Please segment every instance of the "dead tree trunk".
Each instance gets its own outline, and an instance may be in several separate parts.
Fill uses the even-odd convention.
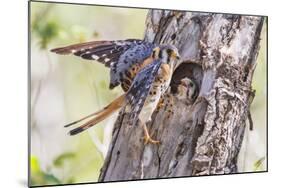
[[[178,48],[184,62],[175,72],[171,84],[175,84],[183,77],[187,76],[195,81],[200,88],[199,94],[195,102],[191,105],[186,105],[175,98],[174,113],[172,117],[167,118],[165,111],[161,110],[153,115],[153,122],[148,126],[154,138],[161,141],[161,145],[144,145],[143,138],[143,129],[139,126],[133,126],[126,124],[127,115],[121,109],[113,131],[113,135],[110,147],[98,181],[110,181],[168,177],[234,173],[238,171],[237,166],[237,158],[242,142],[252,96],[251,82],[256,63],[259,46],[260,35],[263,23],[263,17],[200,13],[193,13],[174,11],[153,10],[148,13],[146,24],[145,40],[157,43],[168,43],[173,44]]]

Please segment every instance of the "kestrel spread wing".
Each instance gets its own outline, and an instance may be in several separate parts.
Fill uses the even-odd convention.
[[[145,60],[151,56],[155,44],[136,39],[126,39],[128,40],[104,41],[96,41],[77,44],[51,50],[53,52],[60,54],[73,54],[87,60],[95,60],[101,63],[110,68],[110,90],[117,86],[121,83],[122,87],[125,91],[129,88],[135,74],[131,75],[137,67],[134,65],[141,66],[145,61]],[[133,71],[130,70],[133,69]]]
[[[138,119],[138,117],[143,107],[148,94],[153,82],[154,82],[156,76],[162,63],[160,60],[155,60],[150,64],[148,65],[137,74],[132,84],[132,85],[127,93],[126,98],[128,106],[129,105],[131,110],[129,119],[130,123],[135,124],[135,123]]]
[[[124,105],[128,105],[131,111],[130,112],[131,116],[129,118],[130,123],[135,124],[141,111],[143,107],[149,91],[153,82],[154,82],[156,76],[161,65],[161,60],[155,60],[150,64],[148,65],[138,73],[133,82],[129,90],[125,93],[113,101],[108,105],[101,110],[72,123],[65,125],[65,127],[69,127],[90,117],[94,116],[94,118],[80,126],[70,131],[70,135],[75,135],[83,131],[105,119]]]

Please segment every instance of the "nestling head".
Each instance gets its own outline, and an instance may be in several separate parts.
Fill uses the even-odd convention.
[[[180,84],[178,86],[177,91],[177,96],[180,100],[184,99],[188,101],[186,102],[193,102],[198,94],[198,89],[196,85],[192,80],[188,78],[183,78],[185,79],[182,79]]]

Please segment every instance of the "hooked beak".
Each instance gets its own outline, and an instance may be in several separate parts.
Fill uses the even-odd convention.
[[[175,63],[173,71],[177,70],[176,69],[179,65],[181,61],[181,58],[178,52],[174,51],[172,53],[172,58],[174,59]]]
[[[180,56],[176,56],[176,63],[174,67],[174,70],[172,71],[175,71],[181,63],[182,62]]]

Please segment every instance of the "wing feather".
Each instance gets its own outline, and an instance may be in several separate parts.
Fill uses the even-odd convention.
[[[138,119],[138,117],[143,107],[148,94],[153,82],[154,82],[156,76],[161,65],[161,61],[157,60],[154,60],[151,64],[147,65],[144,69],[139,72],[135,78],[130,88],[127,93],[126,98],[128,105],[130,105],[131,111],[130,115],[129,120],[130,123],[135,124]]]
[[[134,39],[126,39],[128,40],[104,41],[95,41],[77,44],[72,45],[60,48],[52,49],[51,51],[58,54],[72,54],[88,60],[94,60],[99,62],[110,68],[110,89],[112,89],[120,84],[123,80],[127,71],[135,64],[140,64],[151,55],[154,45],[153,43],[146,42],[142,40]]]
[[[143,42],[142,40],[134,39],[127,39],[127,40],[105,41],[95,41],[83,43],[76,44],[64,47],[52,49],[51,52],[64,55],[71,54],[75,54],[73,55],[79,56],[84,59],[91,60],[95,60],[101,63],[105,64],[105,66],[110,67],[110,66],[118,61],[119,57],[133,45],[142,43]]]

